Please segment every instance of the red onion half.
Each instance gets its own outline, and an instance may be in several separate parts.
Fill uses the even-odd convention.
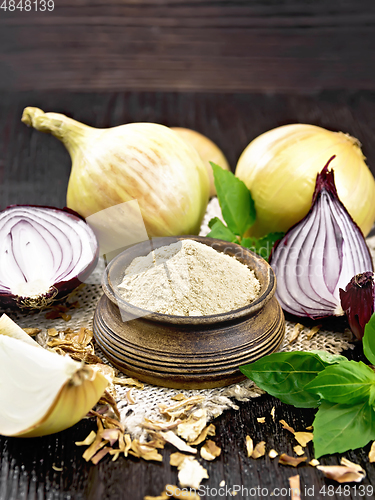
[[[307,216],[289,230],[283,238],[276,245],[271,256],[271,265],[275,272],[277,280],[276,296],[284,310],[298,316],[317,318],[343,314],[340,302],[339,289],[344,288],[354,275],[373,270],[372,258],[360,228],[356,225],[337,195],[333,171],[327,171],[332,157],[317,178],[311,208]]]
[[[10,206],[0,213],[0,303],[4,306],[15,306],[39,309],[48,305],[53,301],[66,295],[88,277],[94,269],[98,258],[98,245],[94,232],[82,218],[70,210],[35,206]]]

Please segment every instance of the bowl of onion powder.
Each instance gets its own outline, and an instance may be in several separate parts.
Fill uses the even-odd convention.
[[[107,358],[124,373],[148,383],[168,387],[185,389],[217,387],[232,384],[243,379],[239,366],[252,362],[277,350],[284,336],[285,322],[281,308],[274,295],[276,284],[274,273],[266,261],[249,250],[236,244],[211,238],[195,236],[157,238],[132,246],[115,257],[109,264],[104,273],[102,283],[104,293],[97,306],[94,318],[94,335],[97,343]]]

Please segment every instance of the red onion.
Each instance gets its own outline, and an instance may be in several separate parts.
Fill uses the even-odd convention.
[[[298,316],[317,318],[343,314],[340,302],[339,289],[345,286],[354,275],[373,270],[373,262],[361,230],[355,223],[337,196],[333,170],[327,171],[332,157],[317,177],[310,211],[301,221],[291,228],[275,246],[271,258],[271,265],[275,272],[277,280],[276,296],[284,310]]]
[[[354,276],[344,290],[340,288],[340,297],[342,307],[347,317],[350,327],[352,331],[359,340],[363,338],[365,325],[367,324],[375,310],[375,286],[374,273],[370,272],[365,272],[365,273]]]
[[[34,206],[10,206],[0,213],[0,303],[4,306],[11,306],[16,305],[20,307],[41,308],[66,295],[88,277],[94,269],[98,258],[98,243],[92,230],[80,216],[71,210]]]

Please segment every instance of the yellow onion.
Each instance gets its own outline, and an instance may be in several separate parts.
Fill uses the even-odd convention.
[[[375,219],[375,181],[366,163],[358,140],[341,132],[332,132],[317,126],[305,124],[292,124],[276,128],[261,135],[252,141],[243,152],[238,162],[235,173],[251,191],[255,204],[257,219],[250,232],[256,237],[275,231],[286,231],[304,217],[309,212],[317,174],[334,154],[335,158],[329,166],[334,170],[336,186],[339,198],[365,235],[370,231]]]
[[[171,129],[162,125],[151,123],[132,123],[106,129],[97,129],[85,125],[61,114],[44,112],[38,108],[28,107],[23,112],[22,121],[38,130],[52,134],[64,143],[72,158],[72,169],[67,192],[67,206],[76,211],[85,218],[102,210],[132,200],[137,200],[149,237],[166,236],[182,234],[198,234],[208,201],[209,185],[206,168],[195,149],[184,141]]]
[[[84,417],[87,413],[98,401],[109,383],[107,379],[97,368],[77,362],[66,356],[62,356],[44,349],[26,334],[20,327],[4,314],[0,319],[0,434],[8,436],[29,437],[41,436],[58,432],[72,426]]]
[[[230,167],[226,158],[220,148],[212,141],[207,137],[195,130],[177,127],[171,127],[180,137],[195,148],[206,166],[208,172],[210,185],[210,197],[216,196],[216,190],[214,182],[213,171],[210,162],[214,163],[226,170],[230,170]]]

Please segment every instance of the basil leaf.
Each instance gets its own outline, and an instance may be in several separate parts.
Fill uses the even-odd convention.
[[[262,389],[271,395],[276,397],[285,403],[293,405],[297,407],[310,408],[318,406],[320,400],[319,396],[305,390],[305,386],[310,382],[331,363],[342,362],[342,355],[328,361],[318,353],[295,351],[297,352],[286,352],[270,354],[251,364],[240,366],[240,371],[246,376],[252,380]]]
[[[308,352],[312,353],[317,354],[323,362],[327,363],[327,366],[333,364],[338,363],[342,361],[348,361],[346,357],[341,355],[332,354],[326,351],[318,350],[312,350]]]
[[[305,386],[305,390],[312,393],[329,402],[343,404],[357,404],[361,402],[369,400],[370,392],[375,390],[375,374],[368,366],[361,362],[350,361],[346,360],[326,368],[309,383]]]
[[[241,236],[254,224],[256,217],[255,206],[250,192],[244,183],[231,172],[223,169],[211,161],[210,163],[213,169],[214,179],[215,185],[220,206],[222,211],[223,217],[229,228],[235,235]]]
[[[233,234],[231,230],[226,226],[223,223],[219,218],[215,217],[209,221],[209,226],[211,230],[207,235],[207,237],[216,238],[221,239],[226,241],[238,243],[237,237]]]
[[[258,239],[255,237],[245,237],[247,238],[242,238],[241,243],[241,245],[255,252],[256,246]]]
[[[318,458],[327,454],[340,453],[365,446],[368,442],[375,439],[375,414],[373,409],[366,401],[356,405],[345,405],[332,403],[323,401],[316,415],[313,423],[314,431],[314,436],[313,440],[315,451],[315,457]]]
[[[268,261],[271,251],[275,243],[285,235],[281,232],[273,232],[275,233],[270,233],[260,238],[250,237],[241,239],[241,245],[248,248],[262,257]]]
[[[363,350],[366,357],[374,366],[375,364],[375,313],[374,313],[365,327],[363,339]]]
[[[269,257],[273,247],[276,242],[282,238],[286,234],[282,232],[272,232],[274,233],[270,233],[258,239],[258,246],[259,250],[257,253],[267,260],[268,260]]]

